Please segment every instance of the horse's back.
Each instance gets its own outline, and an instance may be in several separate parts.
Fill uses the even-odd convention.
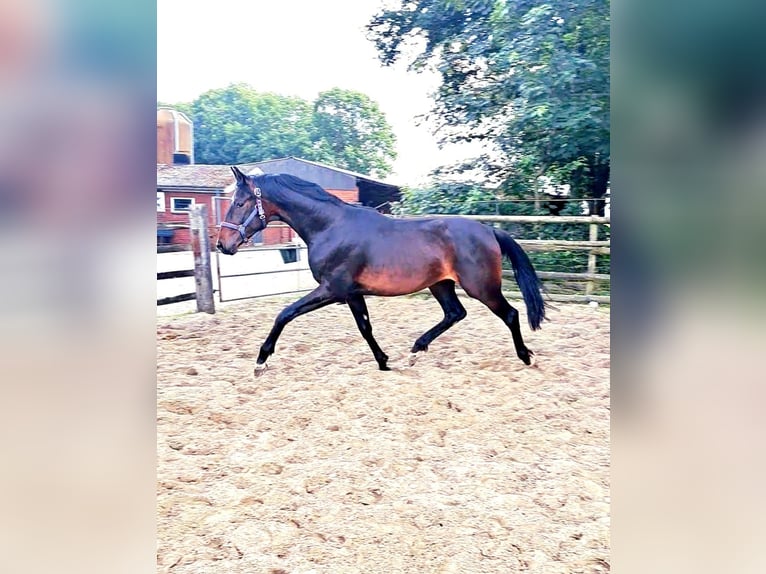
[[[458,257],[462,257],[483,252],[499,254],[499,248],[493,233],[493,228],[471,219],[457,216],[458,217],[431,217],[418,220],[428,232],[441,236],[451,244]]]
[[[492,228],[470,219],[459,217],[423,217],[419,218],[395,219],[387,218],[376,231],[375,238],[386,245],[388,251],[400,250],[410,257],[425,256],[437,256],[443,260],[470,259],[483,255],[493,260],[500,256],[499,246],[494,236]]]

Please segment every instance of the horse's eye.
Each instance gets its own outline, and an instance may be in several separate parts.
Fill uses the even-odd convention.
[[[237,202],[236,205],[236,207],[242,207],[244,204],[244,202]]]

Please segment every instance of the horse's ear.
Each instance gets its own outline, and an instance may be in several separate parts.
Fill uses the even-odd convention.
[[[245,174],[240,171],[238,167],[234,166],[231,166],[231,169],[235,176],[237,183],[240,184],[244,182],[246,178]]]

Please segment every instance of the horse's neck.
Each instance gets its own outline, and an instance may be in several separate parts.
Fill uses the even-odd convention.
[[[274,202],[278,209],[280,218],[298,233],[305,242],[309,245],[315,236],[325,230],[334,222],[339,220],[343,206],[328,202],[321,202],[304,197],[292,198],[289,206]]]

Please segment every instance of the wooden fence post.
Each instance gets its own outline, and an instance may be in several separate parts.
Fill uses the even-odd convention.
[[[597,255],[595,250],[591,250],[588,257],[587,272],[590,274],[595,274],[596,268]],[[589,241],[593,242],[598,240],[598,225],[594,223],[589,224]],[[591,280],[586,283],[586,295],[591,295],[594,289],[595,282]]]
[[[205,205],[192,205],[189,215],[190,219],[191,241],[194,258],[194,273],[196,289],[197,312],[215,313],[212,276],[210,260],[210,243],[208,234],[207,215],[207,209]]]

